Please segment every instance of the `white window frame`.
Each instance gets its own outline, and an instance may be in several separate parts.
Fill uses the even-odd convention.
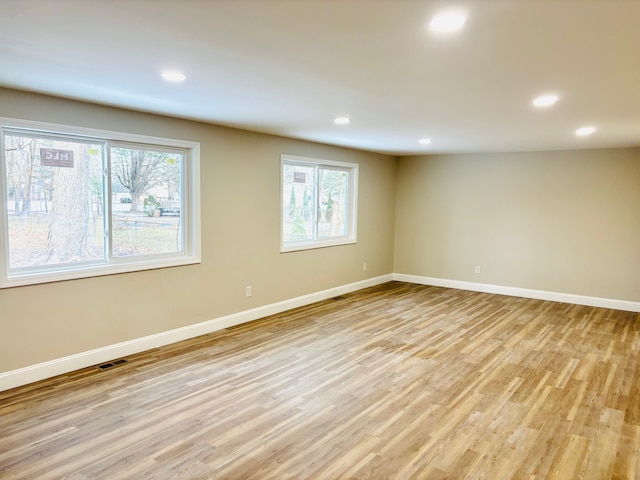
[[[200,190],[200,144],[196,142],[57,124],[10,118],[0,117],[0,237],[0,288],[4,288],[99,276],[193,264],[201,263]],[[10,270],[9,265],[9,242],[6,173],[6,162],[4,156],[4,135],[6,129],[13,133],[22,130],[29,135],[60,135],[85,141],[94,141],[104,143],[104,156],[109,155],[110,146],[120,146],[155,149],[184,150],[185,154],[182,174],[181,211],[183,226],[183,239],[184,251],[167,254],[143,255],[128,257],[112,257],[109,248],[103,261],[83,262]],[[110,246],[111,238],[110,231],[112,222],[110,202],[105,200],[105,222],[110,230],[106,240]],[[110,193],[111,185],[111,171],[107,168],[106,175],[107,183],[105,191]],[[111,195],[105,195],[105,199],[109,199]]]
[[[357,220],[358,178],[359,164],[327,160],[281,154],[280,176],[281,180],[280,185],[280,249],[281,253],[357,243]],[[348,218],[346,222],[347,233],[345,236],[299,241],[284,242],[284,168],[286,164],[295,165],[301,165],[319,168],[325,167],[330,168],[335,167],[349,171],[349,207],[347,211]],[[317,225],[314,226],[314,236],[317,231]],[[316,197],[313,202],[318,202]],[[314,183],[318,181],[316,176]],[[315,190],[318,191],[318,185]]]

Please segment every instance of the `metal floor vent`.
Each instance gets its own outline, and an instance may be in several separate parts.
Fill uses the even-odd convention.
[[[127,363],[127,360],[123,359],[119,359],[108,363],[103,364],[98,366],[99,369],[103,370],[122,364]]]

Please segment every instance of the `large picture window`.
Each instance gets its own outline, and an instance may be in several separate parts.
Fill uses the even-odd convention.
[[[358,164],[320,160],[284,155],[281,158],[282,173],[281,210],[281,252],[352,243],[356,243],[356,213]]]
[[[12,286],[199,262],[198,178],[199,146],[195,143],[18,121],[3,120],[0,135],[2,157],[1,164],[2,234],[0,238],[2,274],[1,286]]]

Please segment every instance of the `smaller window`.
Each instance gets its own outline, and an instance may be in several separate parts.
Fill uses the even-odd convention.
[[[358,164],[320,160],[286,155],[282,155],[281,160],[282,189],[281,194],[281,252],[356,243],[356,217]]]

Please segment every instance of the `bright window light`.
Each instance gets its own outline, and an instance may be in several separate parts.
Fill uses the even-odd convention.
[[[282,155],[281,226],[281,252],[300,250],[356,243],[357,186],[358,168],[357,164]]]
[[[199,147],[197,143],[123,133],[84,129],[0,118],[0,139],[4,148],[0,156],[0,171],[6,172],[0,182],[0,254],[5,258],[0,264],[0,288],[165,267],[199,263],[198,188]]]

